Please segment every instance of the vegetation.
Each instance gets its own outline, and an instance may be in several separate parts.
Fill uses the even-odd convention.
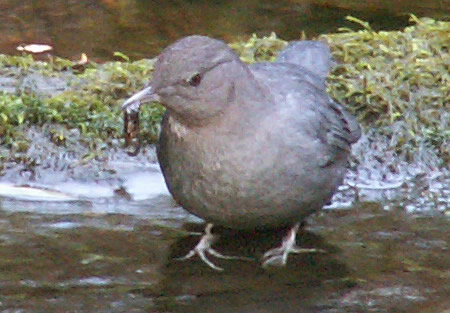
[[[326,40],[331,47],[333,55],[340,64],[329,77],[329,91],[332,96],[349,107],[358,117],[365,128],[375,128],[382,134],[390,138],[392,148],[407,158],[423,147],[433,148],[446,165],[450,162],[449,91],[450,82],[449,65],[449,43],[450,23],[411,16],[411,20],[415,24],[401,31],[374,32],[366,22],[349,17],[349,19],[362,26],[361,30],[342,29],[340,33],[320,36],[319,40]],[[24,131],[31,126],[40,126],[53,142],[64,144],[69,130],[76,129],[80,132],[83,144],[94,149],[107,149],[113,142],[123,137],[123,123],[120,105],[127,96],[140,89],[151,79],[154,59],[131,62],[122,54],[116,53],[124,61],[101,64],[89,63],[82,65],[58,58],[53,58],[46,62],[36,61],[30,56],[10,56],[0,55],[0,79],[6,77],[16,82],[30,75],[46,78],[58,79],[63,82],[64,88],[45,93],[34,85],[17,88],[17,93],[0,92],[0,158],[5,158],[5,150],[21,153],[27,150],[29,139]],[[248,41],[230,44],[246,62],[272,60],[287,43],[273,35],[262,38],[253,36]],[[151,104],[143,107],[140,115],[142,144],[156,142],[163,109],[159,104]]]
[[[335,68],[328,79],[329,93],[340,102],[344,104],[356,114],[365,128],[376,128],[381,133],[389,137],[391,141],[391,147],[409,159],[420,148],[426,146],[436,149],[444,164],[450,164],[450,81],[449,66],[450,55],[448,34],[450,33],[450,22],[437,21],[427,18],[419,19],[411,15],[411,20],[415,24],[401,31],[373,31],[367,23],[352,17],[347,18],[362,26],[362,30],[341,29],[341,33],[322,35],[319,39],[327,42],[330,46],[334,57],[340,65]],[[286,43],[273,35],[263,38],[252,37],[248,42],[231,44],[247,62],[270,61],[276,57],[275,51],[282,49]]]

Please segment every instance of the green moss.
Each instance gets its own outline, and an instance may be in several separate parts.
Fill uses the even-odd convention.
[[[246,42],[235,42],[230,44],[230,47],[234,49],[240,56],[243,61],[249,63],[261,62],[266,61],[274,61],[279,51],[283,49],[287,44],[287,42],[278,38],[274,32],[269,36],[260,38],[254,35]]]
[[[450,98],[449,93],[450,77],[448,69],[450,23],[425,18],[419,19],[412,16],[410,20],[416,24],[401,31],[375,32],[366,24],[354,18],[348,18],[363,25],[364,29],[359,31],[345,30],[340,34],[322,35],[321,39],[327,40],[331,46],[335,58],[342,64],[332,74],[329,79],[329,90],[332,96],[352,109],[366,127],[377,127],[391,138],[393,148],[403,152],[415,153],[418,147],[424,145],[434,146],[446,162],[450,161],[449,138],[450,140],[449,121]]]
[[[411,22],[415,24],[400,31],[373,31],[368,23],[352,17],[347,18],[360,26],[363,30],[341,29],[341,33],[322,35],[318,39],[329,43],[334,57],[340,64],[331,74],[328,79],[328,90],[330,95],[353,111],[365,128],[376,128],[379,132],[391,139],[391,148],[408,159],[421,148],[428,147],[435,149],[445,165],[450,162],[450,105],[449,44],[450,22],[438,21],[428,18],[417,18],[411,15]],[[286,43],[273,35],[262,38],[254,36],[247,42],[232,43],[231,47],[239,52],[245,62],[273,60]]]
[[[24,139],[21,131],[25,123],[26,117],[27,119],[26,111],[28,103],[34,101],[26,96],[21,97],[13,95],[8,94],[0,93],[0,144],[4,144],[11,145],[15,141],[20,141]]]
[[[38,71],[45,76],[57,76],[69,73],[73,74],[68,79],[70,87],[64,92],[51,97],[42,96],[35,92],[23,93],[19,96],[0,92],[0,144],[11,146],[18,140],[24,140],[23,127],[34,125],[56,124],[64,126],[68,129],[77,128],[88,142],[92,140],[102,140],[107,144],[113,139],[121,138],[123,134],[122,112],[120,108],[120,103],[135,90],[141,88],[148,79],[153,66],[153,60],[143,60],[131,63],[111,62],[102,65],[90,64],[82,72],[72,73],[70,61],[64,62],[60,59],[53,63],[39,62],[31,62],[31,57],[9,57],[1,56],[0,63],[5,71],[19,67],[24,75],[28,72]],[[156,104],[143,107],[142,119],[146,121],[141,127],[143,141],[152,142],[156,139],[163,110],[161,106]],[[53,134],[48,134],[53,138]]]
[[[36,67],[37,62],[33,59],[32,55],[16,56],[14,56],[0,55],[0,66],[3,67],[19,67],[25,69],[32,67]]]
[[[349,19],[362,26],[362,30],[341,29],[342,33],[323,35],[318,39],[328,41],[335,59],[341,63],[329,77],[329,93],[352,110],[366,128],[376,128],[391,139],[392,148],[400,152],[415,153],[419,147],[430,146],[437,150],[444,162],[450,162],[449,91],[449,43],[450,23],[426,18],[418,19],[412,16],[413,25],[402,31],[376,32],[366,23],[353,18]],[[125,55],[116,53],[125,62],[110,62],[103,64],[88,63],[80,66],[68,60],[53,58],[46,62],[36,61],[30,56],[10,56],[0,55],[0,75],[11,77],[23,77],[30,73],[39,73],[44,76],[60,77],[67,82],[67,91],[47,97],[32,90],[17,95],[0,93],[0,144],[21,151],[27,148],[27,139],[23,132],[30,126],[56,125],[53,129],[79,129],[84,143],[88,146],[108,146],[113,139],[123,138],[123,124],[120,104],[130,95],[144,86],[151,78],[154,60],[128,61]],[[248,41],[230,44],[246,62],[273,60],[286,43],[273,34],[263,38],[252,36]],[[157,139],[161,117],[164,110],[160,105],[152,104],[141,107],[141,144],[153,142]],[[48,134],[53,142],[65,143],[64,130]]]

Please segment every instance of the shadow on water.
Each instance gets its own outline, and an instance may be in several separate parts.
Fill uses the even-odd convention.
[[[448,176],[433,180],[431,187],[443,189],[435,202],[428,201],[419,180],[414,193],[403,187],[380,187],[377,193],[365,185],[352,184],[359,189],[360,201],[354,204],[353,191],[347,185],[340,203],[348,201],[349,207],[336,206],[323,210],[308,220],[308,225],[298,239],[299,246],[323,249],[328,252],[289,256],[287,268],[261,269],[260,259],[263,252],[278,245],[285,230],[247,233],[215,229],[220,238],[214,248],[225,254],[253,257],[254,261],[211,260],[225,268],[224,272],[215,272],[196,258],[183,262],[175,260],[194,247],[199,238],[190,232],[202,232],[204,225],[196,218],[177,207],[168,194],[157,166],[145,165],[145,159],[128,160],[120,158],[112,166],[118,177],[95,177],[97,167],[76,171],[83,180],[79,183],[57,170],[46,168],[39,181],[23,179],[13,166],[11,176],[3,177],[0,186],[0,312],[216,312],[281,312],[285,313],[386,312],[448,312],[450,288],[449,226],[448,213]],[[53,44],[56,55],[70,57],[83,52],[100,60],[110,59],[113,52],[119,50],[134,58],[155,55],[171,41],[189,33],[203,33],[230,41],[242,35],[275,31],[286,39],[297,38],[304,29],[308,36],[335,30],[344,25],[343,16],[356,12],[306,5],[294,5],[289,1],[266,4],[262,1],[214,1],[170,1],[160,8],[151,1],[59,1],[8,1],[0,3],[0,51],[13,53],[18,43],[38,41]],[[353,14],[369,21],[374,29],[404,27],[408,18],[373,12],[367,15]],[[413,203],[416,209],[407,209],[412,201],[424,198]],[[389,195],[375,197],[378,192]]]
[[[157,307],[163,312],[313,312],[313,304],[330,292],[330,288],[323,288],[326,281],[337,281],[345,285],[344,279],[349,273],[345,264],[341,263],[334,258],[337,248],[325,243],[322,237],[309,232],[302,232],[301,237],[302,246],[314,247],[328,250],[328,254],[308,254],[290,257],[288,268],[273,268],[265,270],[260,265],[259,259],[265,251],[279,245],[282,236],[286,230],[275,231],[246,233],[240,232],[219,232],[220,240],[215,248],[228,255],[237,255],[255,258],[251,261],[221,261],[211,258],[218,264],[225,267],[225,273],[212,271],[200,261],[179,261],[175,259],[185,253],[198,242],[198,237],[191,237],[176,241],[171,247],[172,254],[165,270],[165,277],[159,284],[160,288],[159,293],[155,294]],[[184,295],[180,302],[179,295]]]
[[[262,269],[259,260],[263,252],[278,245],[285,230],[247,233],[216,229],[219,240],[213,247],[224,254],[252,257],[255,261],[220,260],[211,258],[216,264],[224,267],[224,272],[213,271],[197,258],[183,262],[175,259],[186,254],[200,239],[191,233],[203,231],[204,224],[195,222],[180,210],[169,211],[159,219],[136,213],[140,211],[130,207],[131,214],[86,211],[74,214],[59,214],[4,210],[0,201],[0,309],[6,312],[63,312],[70,311],[93,312],[349,312],[439,312],[448,306],[450,256],[448,254],[448,219],[442,216],[414,216],[400,212],[383,210],[379,204],[362,203],[352,208],[325,210],[310,219],[306,228],[299,236],[298,243],[303,247],[321,248],[328,252],[289,256],[287,268]],[[149,210],[159,210],[149,207],[148,201],[137,204]]]

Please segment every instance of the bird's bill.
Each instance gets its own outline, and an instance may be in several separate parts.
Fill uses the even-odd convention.
[[[153,91],[152,86],[149,86],[138,92],[133,95],[125,101],[122,105],[122,109],[128,111],[126,112],[130,112],[135,111],[133,112],[139,111],[141,104],[149,102],[158,102],[159,100],[159,96]]]

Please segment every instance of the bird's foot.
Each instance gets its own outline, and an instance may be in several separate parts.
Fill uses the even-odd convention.
[[[222,271],[225,270],[221,267],[217,266],[209,260],[206,254],[207,253],[218,258],[225,259],[250,260],[254,259],[244,257],[236,256],[226,256],[217,251],[210,246],[215,242],[216,236],[211,233],[212,228],[214,224],[208,223],[205,229],[205,233],[200,240],[198,244],[183,257],[177,258],[177,260],[183,261],[191,258],[197,254],[201,259],[204,262],[211,268],[218,271]]]
[[[281,246],[277,248],[270,249],[263,255],[262,266],[264,268],[271,266],[285,266],[287,262],[287,258],[290,253],[324,253],[327,251],[320,249],[314,249],[302,248],[296,245],[296,235],[300,227],[300,223],[296,223],[290,230],[286,237],[284,237]]]

